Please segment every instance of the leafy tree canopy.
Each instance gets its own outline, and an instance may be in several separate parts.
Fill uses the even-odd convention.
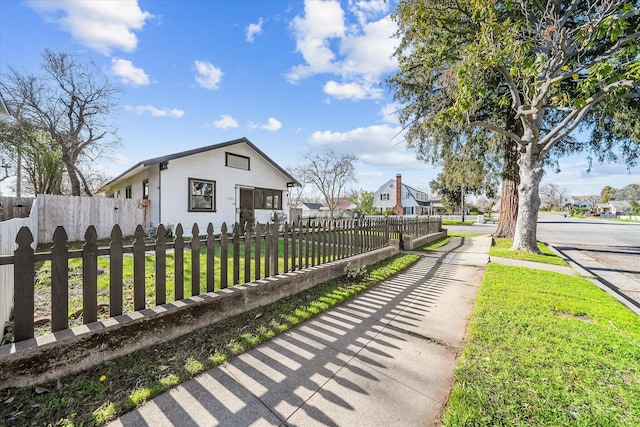
[[[396,92],[396,99],[403,104],[401,122],[407,129],[409,143],[420,144],[427,159],[441,159],[444,152],[455,152],[456,148],[442,133],[489,132],[518,144],[520,178],[518,215],[513,248],[537,253],[536,236],[537,213],[540,202],[538,190],[544,167],[556,155],[591,149],[602,160],[622,160],[631,166],[637,162],[639,148],[637,124],[640,93],[639,43],[640,39],[640,1],[537,1],[515,0],[501,1],[479,0],[464,2],[449,0],[407,0],[399,4],[394,15],[402,40],[396,53],[401,69],[390,81]],[[588,141],[571,140],[571,132],[580,128],[591,133]],[[457,139],[465,144],[470,138]],[[613,155],[615,145],[620,149]]]

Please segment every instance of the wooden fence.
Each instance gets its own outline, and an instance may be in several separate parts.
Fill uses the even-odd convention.
[[[14,265],[14,342],[33,338],[35,333],[34,317],[36,268],[41,268],[43,262],[50,261],[50,323],[52,333],[70,328],[69,300],[70,278],[69,261],[75,258],[81,258],[82,294],[82,323],[86,324],[97,321],[99,316],[112,317],[185,298],[185,281],[190,275],[190,289],[186,290],[191,296],[261,279],[330,262],[387,246],[390,238],[401,238],[402,234],[427,235],[441,231],[441,220],[432,218],[398,219],[392,218],[310,222],[256,225],[253,230],[241,230],[237,223],[230,231],[224,223],[217,234],[210,223],[203,237],[195,224],[188,238],[179,223],[175,230],[175,237],[167,239],[164,226],[158,226],[156,240],[151,242],[142,226],[137,226],[132,245],[125,245],[120,227],[114,226],[110,236],[111,241],[108,247],[99,247],[95,227],[91,226],[86,230],[82,250],[68,250],[68,237],[63,227],[58,227],[54,234],[52,252],[36,253],[32,247],[33,237],[27,226],[19,230],[16,240],[18,246],[12,256],[0,256],[0,265]],[[98,274],[105,274],[107,269],[109,277],[107,302],[98,303]],[[124,271],[127,261],[132,268],[132,277],[125,277]],[[98,258],[108,261],[108,269],[98,268]],[[168,292],[167,277],[172,277],[173,293]],[[155,283],[148,288],[146,283],[147,277],[155,277]],[[169,271],[169,254],[173,255],[173,268]],[[100,313],[99,308],[108,306],[108,313]],[[122,301],[132,302],[128,307]],[[132,287],[124,284],[132,281]]]
[[[38,231],[38,201],[36,200],[29,204],[31,211],[29,216],[23,218],[14,218],[4,221],[0,221],[0,255],[12,255],[17,247],[15,240],[15,236],[22,227],[27,227],[35,232],[34,240],[37,241]],[[14,289],[13,279],[14,275],[14,270],[13,265],[0,265],[0,329],[4,326],[5,322],[9,320],[13,305]],[[36,249],[36,243],[31,246]],[[34,209],[31,209],[32,204]]]

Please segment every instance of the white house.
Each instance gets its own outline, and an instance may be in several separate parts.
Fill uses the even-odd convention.
[[[152,226],[182,223],[185,234],[190,234],[193,224],[197,222],[200,233],[204,234],[209,223],[213,223],[216,233],[224,221],[231,230],[232,224],[245,220],[255,220],[261,223],[272,221],[275,215],[281,216],[288,211],[288,188],[300,185],[294,178],[244,137],[239,139],[159,157],[140,162],[108,183],[105,193],[109,197],[137,199],[140,206],[148,210],[147,217]]]
[[[577,207],[592,210],[596,207],[599,197],[595,195],[590,195],[586,196],[575,196],[571,197],[571,203],[573,207]]]
[[[432,214],[432,210],[431,203],[428,198],[428,194],[402,183],[401,174],[398,174],[395,180],[391,179],[381,186],[374,194],[374,200],[373,205],[381,214],[388,210],[393,210],[394,214],[399,215],[427,215]]]
[[[613,200],[615,201],[610,201],[606,203],[597,203],[597,212],[601,214],[613,214],[617,215],[624,214],[628,213],[632,208],[631,204],[627,201],[617,201]]]

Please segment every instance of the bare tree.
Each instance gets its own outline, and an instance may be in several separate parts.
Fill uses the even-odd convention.
[[[550,183],[540,186],[540,193],[542,204],[547,207],[554,210],[561,211],[564,207],[568,199],[568,190],[565,188],[553,183]]]
[[[340,198],[344,193],[346,184],[355,181],[355,172],[354,163],[358,158],[352,154],[339,155],[331,150],[319,154],[302,156],[306,162],[304,165],[297,167],[295,176],[302,182],[312,184],[322,194],[324,201],[330,212],[330,218],[333,218],[334,212]]]
[[[0,84],[8,98],[7,102],[17,118],[27,121],[51,134],[52,149],[60,151],[66,177],[69,182],[72,195],[79,195],[83,192],[90,196],[94,191],[81,167],[83,163],[97,159],[118,146],[119,142],[115,134],[115,127],[108,122],[109,114],[116,104],[116,98],[119,92],[93,63],[87,64],[75,55],[44,50],[40,75],[20,73],[11,67],[5,81]]]

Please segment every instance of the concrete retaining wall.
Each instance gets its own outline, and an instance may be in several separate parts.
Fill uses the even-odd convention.
[[[408,251],[413,250],[421,246],[431,242],[447,236],[447,231],[448,230],[444,229],[440,232],[417,238],[414,238],[410,236],[404,236],[403,241],[403,249]]]
[[[398,241],[391,241],[389,246],[364,254],[310,268],[273,277],[143,310],[9,345],[0,347],[0,390],[10,387],[23,387],[45,382],[99,365],[105,361],[131,353],[142,348],[161,343],[242,313],[303,291],[323,282],[343,276],[345,266],[359,267],[376,263],[400,252]]]

